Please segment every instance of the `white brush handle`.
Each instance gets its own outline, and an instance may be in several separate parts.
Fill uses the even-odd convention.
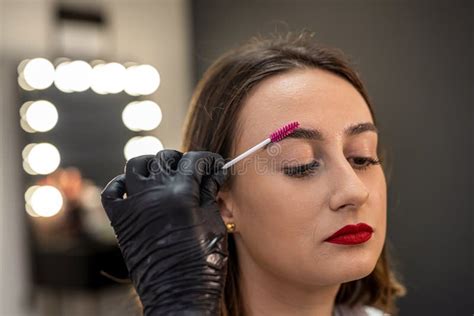
[[[222,168],[222,169],[226,169],[233,165],[234,164],[248,156],[256,151],[260,149],[271,142],[271,140],[272,139],[268,138],[266,139],[260,143],[249,149],[235,158],[225,164]]]

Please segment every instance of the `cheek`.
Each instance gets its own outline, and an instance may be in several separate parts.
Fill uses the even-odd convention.
[[[253,174],[243,176],[238,180],[236,196],[239,211],[238,220],[242,228],[249,233],[256,231],[263,234],[262,229],[273,234],[273,238],[278,237],[272,233],[279,231],[282,235],[286,232],[281,230],[282,228],[294,225],[297,219],[294,215],[297,202],[297,193],[296,188],[283,188],[281,181],[278,181],[278,176],[260,175]]]
[[[376,175],[375,180],[371,181],[371,186],[370,188],[372,196],[370,200],[369,211],[373,212],[374,216],[373,217],[374,223],[378,232],[378,237],[382,245],[385,240],[387,220],[387,192],[386,181],[382,170],[380,169]]]
[[[239,211],[238,218],[241,223],[242,228],[259,226],[267,228],[270,231],[278,231],[282,234],[290,233],[302,230],[304,226],[310,226],[315,219],[315,212],[319,207],[317,190],[310,189],[315,186],[310,184],[305,186],[292,179],[287,178],[282,173],[260,175],[253,173],[242,175],[236,182],[235,193],[236,201]],[[272,237],[277,238],[278,234]]]
[[[387,190],[386,181],[382,170],[381,168],[368,175],[364,181],[370,193],[369,198],[365,207],[366,214],[363,214],[366,219],[374,226],[375,230],[370,248],[369,261],[373,261],[375,263],[378,259],[383,249],[386,240],[387,222]]]
[[[250,256],[260,265],[272,270],[278,274],[287,276],[294,270],[295,262],[300,262],[310,251],[314,251],[315,246],[313,233],[316,222],[318,207],[318,194],[309,195],[309,189],[302,188],[302,184],[298,184],[295,180],[287,179],[281,174],[266,175],[244,174],[236,181],[235,194],[238,207],[238,225],[241,239]]]

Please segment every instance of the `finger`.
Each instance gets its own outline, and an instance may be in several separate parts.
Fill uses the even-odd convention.
[[[145,178],[149,176],[149,171],[147,167],[148,166],[148,162],[154,158],[156,156],[152,155],[143,155],[132,158],[126,162],[125,169],[125,174],[134,174],[138,176],[141,176]]]
[[[156,156],[152,155],[143,155],[141,156],[135,157],[127,161],[125,168],[126,181],[125,181],[128,195],[132,195],[141,191],[142,191],[150,174],[148,170],[148,163]]]
[[[151,174],[157,174],[161,173],[170,174],[176,170],[180,159],[181,159],[184,154],[176,150],[168,149],[163,149],[157,153],[153,159],[149,161],[148,165],[148,169]]]
[[[200,185],[204,176],[213,174],[213,171],[216,169],[215,164],[216,160],[222,158],[219,154],[207,151],[191,151],[186,153],[185,153],[179,162],[178,167],[178,172],[180,176],[188,179],[192,179],[196,183]]]
[[[126,192],[125,179],[125,175],[121,174],[112,179],[101,192],[101,201],[104,208],[110,220],[114,219],[113,208],[109,205],[116,201],[122,200],[124,195]]]
[[[214,172],[212,173],[213,177],[216,182],[218,186],[218,190],[221,187],[229,180],[230,176],[230,168],[224,169],[221,168],[226,164],[226,162],[222,157],[218,157],[215,162],[214,167]]]
[[[217,193],[223,186],[227,180],[230,176],[229,169],[222,169],[222,167],[225,163],[224,159],[220,158],[216,158],[214,165],[215,168],[210,176],[205,176],[202,181],[201,188],[201,203],[214,202],[216,199]]]

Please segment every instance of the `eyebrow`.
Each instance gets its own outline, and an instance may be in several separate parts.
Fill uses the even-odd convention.
[[[289,135],[285,138],[305,139],[309,140],[313,140],[324,141],[325,138],[320,130],[311,128],[297,128]],[[376,126],[372,123],[368,122],[359,123],[348,126],[344,131],[344,135],[348,136],[352,136],[360,134],[369,131],[378,134],[378,130]],[[271,143],[265,146],[264,148],[268,147]]]

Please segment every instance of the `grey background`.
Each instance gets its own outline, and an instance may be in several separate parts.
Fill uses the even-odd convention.
[[[388,237],[408,294],[397,302],[402,315],[471,315],[474,311],[473,298],[472,233],[473,117],[473,1],[284,1],[223,1],[199,0],[192,3],[194,43],[195,82],[218,55],[256,34],[306,28],[316,32],[317,38],[324,43],[341,49],[351,58],[367,87],[374,105],[384,145],[389,147],[393,168],[389,189]]]

